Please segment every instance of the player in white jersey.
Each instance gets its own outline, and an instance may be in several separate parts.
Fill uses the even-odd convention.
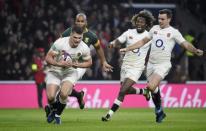
[[[171,67],[171,62],[170,62],[172,50],[176,42],[189,51],[199,56],[203,56],[203,51],[199,49],[196,49],[193,45],[189,43],[184,39],[179,31],[171,26],[170,27],[170,23],[172,16],[172,11],[168,9],[164,9],[159,11],[158,22],[159,20],[159,25],[155,25],[151,29],[149,33],[150,35],[146,37],[132,45],[122,49],[120,49],[121,52],[125,52],[133,50],[139,48],[143,46],[148,42],[152,40],[151,49],[148,64],[146,69],[146,73],[148,81],[147,87],[152,93],[152,98],[155,105],[156,121],[156,122],[160,123],[166,116],[166,115],[163,111],[161,104],[161,98],[160,91],[158,87],[160,83],[165,77],[168,73]]]
[[[54,119],[56,124],[61,124],[61,121],[60,116],[64,109],[66,105],[68,95],[71,94],[73,88],[78,78],[77,68],[87,68],[91,66],[92,64],[92,60],[89,47],[82,41],[83,35],[83,30],[82,28],[77,26],[73,26],[72,31],[70,37],[59,38],[52,46],[48,52],[46,56],[46,60],[50,66],[50,67],[47,73],[46,79],[47,89],[46,87],[48,101],[51,111],[47,118],[47,123],[51,123]],[[56,95],[59,90],[59,97],[55,100]]]
[[[125,95],[134,94],[143,94],[148,97],[150,97],[149,93],[150,92],[145,90],[137,88],[132,87],[138,80],[142,73],[145,68],[145,60],[149,47],[149,43],[142,47],[125,53],[125,55],[123,59],[123,63],[121,67],[121,87],[119,93],[112,106],[108,113],[104,116],[102,117],[102,121],[106,121],[110,120],[112,116],[119,108],[124,99]],[[126,43],[126,47],[127,46],[131,45],[145,37],[149,37],[149,32],[145,29],[148,29],[152,27],[154,19],[153,15],[148,11],[144,10],[132,17],[132,22],[135,27],[135,29],[130,29],[125,32],[119,37],[110,43],[110,47],[117,47],[122,44]]]
[[[112,71],[113,67],[107,63],[104,53],[104,52],[100,44],[100,42],[98,38],[95,33],[94,33],[90,30],[87,27],[87,18],[86,14],[82,13],[78,13],[75,18],[75,22],[74,24],[83,28],[84,30],[82,42],[83,40],[90,48],[90,45],[92,45],[96,51],[98,57],[99,57],[102,67],[103,70],[107,72]],[[84,109],[84,107],[85,103],[83,99],[84,95],[84,91],[82,89],[79,93],[74,87],[70,96],[76,97],[79,104],[80,109]],[[78,76],[80,80],[86,72],[86,68],[77,68]],[[69,36],[71,32],[71,28],[67,28],[62,34],[61,37],[67,37]],[[46,111],[46,106],[45,109]]]

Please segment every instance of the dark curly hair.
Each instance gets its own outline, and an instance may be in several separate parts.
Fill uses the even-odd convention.
[[[136,27],[136,22],[138,18],[138,17],[142,17],[145,18],[146,22],[146,30],[148,30],[149,31],[153,25],[153,23],[155,20],[154,16],[153,15],[150,11],[146,10],[143,10],[141,11],[137,14],[136,14],[132,17],[131,21],[134,27],[135,25]]]

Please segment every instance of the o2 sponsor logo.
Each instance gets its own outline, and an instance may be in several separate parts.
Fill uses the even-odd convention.
[[[156,47],[161,48],[163,51],[165,48],[163,40],[159,39],[157,39],[155,43]]]
[[[140,56],[141,52],[140,54],[140,49],[138,48],[139,49],[132,50],[132,52],[137,54],[137,56]]]

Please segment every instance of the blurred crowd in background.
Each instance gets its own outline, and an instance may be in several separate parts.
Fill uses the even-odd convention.
[[[187,0],[182,0],[177,2],[174,0],[130,0],[131,1],[120,0],[57,0],[0,0],[0,58],[0,80],[33,80],[34,78],[31,66],[33,56],[38,52],[36,48],[43,48],[47,51],[53,42],[60,37],[60,34],[74,23],[74,18],[77,13],[83,12],[87,15],[88,23],[88,28],[95,32],[99,38],[108,62],[114,67],[114,71],[110,73],[103,72],[98,58],[94,49],[92,49],[93,62],[93,66],[88,70],[82,80],[119,80],[120,76],[121,54],[119,53],[119,49],[108,49],[107,46],[109,42],[118,37],[124,31],[131,27],[130,19],[134,14],[130,13],[133,3],[156,3],[169,3],[177,5],[179,9],[185,12],[200,23],[202,27],[202,31],[193,30],[189,27],[185,27],[183,22],[181,22],[181,18],[176,18],[174,26],[178,27],[181,33],[197,47],[204,50],[206,49],[205,35],[206,13],[204,1],[197,0],[193,1]],[[199,58],[186,52],[177,46],[174,50],[172,60],[174,65],[166,80],[170,82],[180,83],[189,80],[206,80],[206,58]],[[125,2],[131,6],[130,9],[121,5]],[[146,80],[143,75],[140,80]],[[194,61],[192,63],[190,58]]]

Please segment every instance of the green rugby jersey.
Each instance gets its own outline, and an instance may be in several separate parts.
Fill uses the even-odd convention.
[[[100,47],[100,44],[96,34],[86,28],[85,32],[83,34],[83,40],[88,46],[93,45],[96,49]],[[72,27],[68,28],[62,33],[62,37],[68,37],[70,35],[72,28],[70,28]]]

